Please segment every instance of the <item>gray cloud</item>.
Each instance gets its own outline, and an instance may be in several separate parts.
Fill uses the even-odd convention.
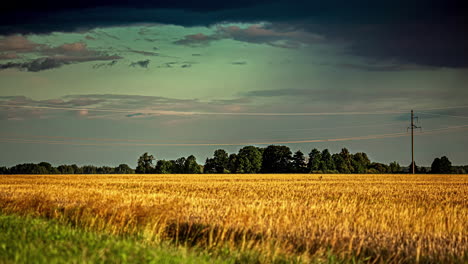
[[[65,65],[73,64],[77,63],[93,61],[116,60],[123,58],[119,56],[95,56],[83,57],[63,56],[58,57],[47,57],[35,59],[27,62],[11,62],[3,64],[0,64],[0,70],[15,68],[18,69],[31,72],[37,72],[61,67]]]
[[[213,41],[225,39],[232,39],[237,41],[260,44],[265,44],[276,47],[285,48],[299,48],[306,44],[318,43],[324,40],[323,36],[305,31],[292,28],[288,30],[276,30],[276,28],[265,25],[252,25],[246,28],[242,28],[237,26],[218,26],[215,33],[211,35],[206,35],[202,33],[187,35],[182,39],[173,42],[174,44],[190,46],[194,47],[203,45],[207,45]]]
[[[137,67],[148,68],[148,66],[150,62],[150,60],[144,60],[140,61],[132,62],[130,65],[130,67]]]
[[[175,44],[179,45],[192,46],[192,47],[208,45],[211,41],[218,40],[222,38],[220,36],[216,34],[212,35],[206,35],[202,33],[197,33],[199,34],[193,34],[184,36],[184,38],[173,42]]]
[[[435,70],[438,68],[433,67],[418,65],[396,64],[379,64],[373,63],[365,64],[343,63],[341,64],[336,64],[335,66],[339,67],[352,69],[364,71],[375,72],[385,71],[389,72],[396,71],[421,70]]]
[[[16,52],[40,54],[47,57],[43,57],[21,62],[16,61],[0,64],[0,70],[14,68],[31,72],[35,72],[57,68],[71,64],[93,61],[120,60],[122,57],[115,55],[110,55],[100,52],[88,49],[86,43],[82,42],[68,43],[55,47],[35,43],[20,35],[15,35],[4,38],[0,40],[0,50],[6,52],[15,52],[13,53],[5,53],[5,59],[17,59]]]

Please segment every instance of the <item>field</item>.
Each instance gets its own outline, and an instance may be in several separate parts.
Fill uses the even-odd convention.
[[[233,262],[290,262],[303,263],[316,262],[428,263],[468,263],[468,177],[463,175],[352,175],[276,174],[272,175],[10,175],[0,176],[0,214],[5,215],[51,219],[68,227],[122,239],[133,239],[146,248],[169,244],[177,249],[187,249],[198,257],[207,255],[217,259],[236,260]]]

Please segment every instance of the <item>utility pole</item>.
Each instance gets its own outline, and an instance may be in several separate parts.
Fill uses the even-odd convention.
[[[414,119],[417,119],[419,123],[419,121],[418,117],[415,117],[414,114],[413,110],[411,110],[411,126],[407,128],[410,129],[411,129],[411,161],[412,159],[411,166],[411,170],[412,174],[415,174],[414,154],[414,128],[420,128],[420,129],[422,128],[415,125],[414,124]]]

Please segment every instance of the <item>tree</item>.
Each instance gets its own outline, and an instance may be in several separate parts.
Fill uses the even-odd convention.
[[[311,150],[311,151],[309,154],[309,161],[307,167],[308,172],[311,173],[315,173],[320,172],[321,162],[321,152],[315,148]]]
[[[246,146],[239,150],[238,154],[236,158],[237,160],[237,164],[236,171],[239,173],[257,173],[261,171],[262,167],[262,154],[258,148],[254,146]]]
[[[156,165],[155,172],[155,173],[162,174],[170,174],[174,173],[174,162],[163,160],[158,160]]]
[[[307,166],[305,157],[303,153],[299,150],[295,152],[292,158],[292,162],[291,167],[292,165],[292,171],[296,173],[302,173],[306,172]]]
[[[335,165],[336,169],[339,173],[343,173],[347,174],[351,173],[351,172],[344,159],[340,154],[333,154],[332,157],[332,159]]]
[[[72,164],[71,166],[74,172],[74,174],[82,174],[83,172],[82,168],[76,165],[77,164]]]
[[[82,173],[85,174],[97,174],[97,168],[96,166],[88,165],[87,165],[82,167]]]
[[[225,170],[227,170],[229,158],[228,159],[228,154],[225,150],[221,149],[219,149],[214,152],[214,154],[213,159],[215,172],[218,173],[225,173]]]
[[[389,173],[400,173],[401,171],[401,166],[396,161],[389,163]]]
[[[434,159],[434,160],[431,166],[431,173],[438,174],[447,174],[451,173],[452,167],[452,165],[448,158],[446,156],[442,156],[444,157]]]
[[[148,153],[144,153],[143,155],[139,157],[137,164],[137,166],[135,172],[141,174],[153,173],[154,171],[154,167],[153,162],[155,159],[153,155],[148,155]]]
[[[334,171],[335,169],[335,165],[333,161],[332,157],[328,149],[324,149],[321,154],[321,165],[320,170],[325,173]]]
[[[389,167],[385,164],[374,162],[372,163],[371,163],[370,167],[369,167],[371,171],[369,172],[374,173],[387,173],[389,171]]]
[[[340,155],[343,161],[343,162],[341,165],[342,174],[343,173],[352,173],[354,172],[353,161],[353,155],[351,154],[350,153],[347,148],[342,148],[342,149],[339,155]],[[337,164],[334,165],[337,167]],[[339,168],[336,169],[340,170]]]
[[[113,174],[114,172],[114,168],[107,166],[101,166],[103,167],[98,167],[96,171],[97,171],[97,174]]]
[[[193,174],[197,174],[201,173],[200,168],[200,167],[196,161],[196,158],[192,155],[191,155],[187,157],[187,158],[184,165],[185,169],[184,173]]]
[[[352,155],[352,164],[354,173],[366,173],[369,167],[371,162],[366,153],[359,152]]]
[[[74,174],[75,172],[73,166],[67,165],[61,165],[57,167],[57,171],[58,170],[60,174]]]
[[[269,173],[284,173],[290,171],[290,162],[292,158],[291,156],[292,154],[288,146],[284,146],[270,145],[264,150],[262,160],[262,172]]]
[[[233,153],[229,155],[228,162],[228,169],[230,173],[237,173],[238,171],[238,155],[234,153]]]
[[[3,166],[1,167],[0,168],[0,175],[5,174],[9,174],[10,172],[8,168]]]
[[[114,172],[118,174],[133,174],[134,172],[134,170],[130,168],[127,164],[121,164],[113,170],[115,171]]]
[[[185,157],[181,157],[173,161],[173,173],[180,174],[186,173],[185,172],[185,167],[186,159]]]
[[[216,173],[215,169],[215,165],[214,160],[213,158],[207,158],[205,162],[204,168],[203,169],[203,173],[208,173],[208,174],[212,173]]]
[[[45,172],[44,174],[57,174],[60,172],[56,169],[58,168],[53,167],[50,163],[44,162],[42,162],[37,165],[43,167]]]

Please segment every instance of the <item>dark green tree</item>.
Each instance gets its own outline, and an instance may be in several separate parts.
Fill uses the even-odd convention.
[[[333,154],[332,157],[332,159],[335,165],[336,169],[339,173],[345,173],[347,174],[351,173],[351,172],[344,159],[340,154]]]
[[[389,167],[385,164],[376,162],[372,162],[369,168],[369,173],[388,173],[389,171]]]
[[[325,173],[333,172],[335,169],[335,165],[333,161],[332,157],[328,149],[324,149],[321,154],[321,165],[320,170]]]
[[[295,152],[292,158],[292,164],[291,162],[292,170],[295,173],[305,173],[307,169],[307,165],[305,157],[303,153],[299,150]]]
[[[184,173],[191,174],[197,174],[201,173],[200,167],[196,161],[196,159],[192,154],[185,159],[184,168],[185,166]]]
[[[57,167],[58,170],[60,174],[75,174],[75,172],[73,166],[69,165],[61,165]]]
[[[352,163],[353,171],[356,173],[366,173],[371,163],[366,153],[359,152],[352,155]]]
[[[225,173],[228,168],[228,163],[229,159],[228,154],[225,150],[221,149],[217,149],[219,150],[215,150],[213,157],[214,167],[216,173]]]
[[[154,167],[153,162],[155,159],[153,155],[149,155],[148,153],[144,153],[143,155],[139,157],[137,164],[137,166],[135,172],[140,174],[144,174],[153,173],[154,171]]]
[[[82,167],[82,173],[85,174],[97,174],[97,167],[95,166],[90,165],[86,165]]]
[[[235,153],[233,153],[229,155],[228,162],[228,169],[230,173],[238,173],[238,155]]]
[[[162,174],[170,174],[174,173],[174,166],[175,162],[163,160],[158,160],[156,165],[155,172],[155,173]]]
[[[307,171],[310,173],[320,173],[321,163],[321,158],[322,160],[321,153],[321,152],[315,148],[311,150],[311,151],[309,154],[309,160],[307,166]]]
[[[270,145],[265,149],[263,153],[262,164],[262,172],[267,173],[285,173],[290,171],[290,163],[292,158],[291,156],[292,154],[290,149],[286,146]]]
[[[0,168],[0,175],[9,174],[10,172],[8,168],[3,166],[1,167]]]
[[[401,173],[401,166],[395,161],[389,164],[388,172],[391,173]]]
[[[43,167],[46,172],[46,173],[43,174],[57,174],[60,172],[56,169],[58,168],[53,167],[50,163],[46,162],[42,162],[37,165]]]
[[[98,167],[97,169],[97,173],[100,174],[113,174],[115,172],[114,169],[114,168],[107,166],[101,166],[103,167]]]
[[[431,173],[438,174],[447,174],[451,173],[452,169],[452,165],[448,158],[446,156],[442,156],[444,157],[434,159],[434,160],[431,166]]]
[[[212,158],[207,158],[205,162],[204,168],[203,169],[203,173],[212,174],[212,173],[216,173],[214,159]]]
[[[130,168],[127,164],[120,164],[119,166],[114,169],[114,173],[119,174],[133,174],[134,172],[134,170]]]
[[[173,173],[180,174],[184,174],[186,170],[185,169],[186,158],[185,157],[181,157],[177,159],[173,162]]]
[[[77,164],[72,164],[71,167],[73,168],[74,174],[83,174],[83,172],[82,168],[76,165]]]
[[[239,150],[237,157],[237,166],[236,171],[239,173],[258,173],[261,171],[262,167],[262,154],[258,147],[252,146],[246,146]]]

